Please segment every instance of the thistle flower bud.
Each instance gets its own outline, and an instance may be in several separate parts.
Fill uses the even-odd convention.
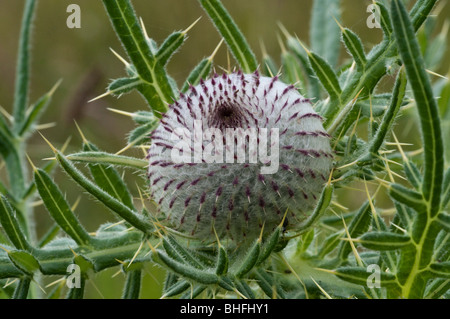
[[[248,74],[239,73],[216,75],[194,87],[172,104],[169,110],[162,118],[159,126],[152,134],[152,143],[148,155],[149,164],[148,175],[151,195],[161,211],[166,215],[169,225],[178,231],[202,240],[211,241],[215,239],[214,229],[219,238],[230,238],[236,242],[259,236],[264,226],[264,235],[268,234],[280,224],[286,211],[289,211],[284,225],[289,229],[293,229],[308,217],[315,205],[330,172],[333,157],[328,134],[324,131],[321,118],[313,109],[309,100],[301,96],[293,85],[288,86],[275,78],[262,77],[258,73]]]

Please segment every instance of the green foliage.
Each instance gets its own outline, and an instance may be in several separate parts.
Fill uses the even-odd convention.
[[[147,189],[145,176],[148,160],[138,157],[104,152],[84,137],[81,149],[68,155],[51,145],[55,158],[42,168],[33,167],[33,175],[30,179],[26,163],[27,143],[58,85],[28,107],[29,49],[35,1],[26,0],[20,38],[12,121],[0,114],[0,154],[7,170],[7,181],[0,181],[0,297],[21,298],[41,297],[36,289],[43,277],[57,275],[69,280],[68,265],[75,264],[81,269],[80,288],[64,289],[63,283],[47,293],[47,297],[84,298],[86,285],[96,272],[118,266],[126,277],[122,298],[140,298],[145,264],[156,264],[168,271],[162,293],[164,298],[189,298],[217,296],[221,293],[243,298],[325,298],[323,291],[333,298],[448,298],[450,289],[450,216],[448,210],[450,195],[450,171],[445,153],[450,148],[442,136],[447,136],[450,110],[450,86],[447,78],[432,82],[426,70],[439,66],[447,41],[442,35],[432,36],[436,24],[428,21],[437,0],[417,0],[409,13],[401,0],[392,0],[390,8],[377,1],[384,38],[367,52],[361,38],[353,31],[340,25],[340,1],[314,0],[309,47],[284,29],[280,61],[276,61],[265,52],[260,65],[241,31],[219,0],[198,0],[223,38],[238,67],[247,73],[255,71],[259,65],[264,75],[275,76],[281,66],[281,80],[294,85],[303,95],[315,99],[315,108],[323,118],[335,152],[334,168],[311,216],[294,232],[285,230],[282,222],[269,236],[233,247],[219,241],[205,245],[164,227],[153,213],[155,204],[145,200]],[[216,50],[194,68],[179,90],[165,67],[186,40],[189,29],[172,33],[159,45],[149,38],[142,21],[138,21],[130,0],[103,0],[105,9],[130,62],[124,60],[127,76],[111,81],[106,94],[118,96],[137,90],[143,97],[149,109],[132,113],[117,111],[132,118],[137,126],[129,135],[124,151],[151,144],[150,136],[171,101],[210,75]],[[101,225],[96,232],[87,232],[52,175],[57,164],[81,190],[109,209],[117,219],[117,223]],[[411,106],[416,110],[424,156],[406,152],[394,133],[395,123]],[[42,202],[54,222],[45,235],[37,239],[32,215],[35,198]],[[354,211],[349,211],[339,203],[339,191],[359,187],[367,200]],[[123,171],[137,172],[140,202],[124,177]],[[376,196],[379,192],[387,195],[392,203],[389,213],[377,206]],[[395,82],[388,92],[382,91],[380,83],[395,74]],[[339,54],[341,45],[347,49],[350,60],[340,63]],[[368,285],[372,274],[380,286]],[[4,279],[12,280],[18,281],[4,288]],[[376,193],[372,195],[370,185],[376,185]]]

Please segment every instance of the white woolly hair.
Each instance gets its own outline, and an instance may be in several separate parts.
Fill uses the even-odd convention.
[[[322,125],[322,119],[313,109],[309,100],[300,95],[293,85],[288,86],[276,78],[262,77],[256,72],[252,74],[237,73],[217,75],[190,88],[187,94],[180,94],[179,100],[173,103],[152,135],[152,144],[148,154],[149,165],[148,174],[151,195],[173,229],[204,241],[215,240],[214,228],[219,238],[228,238],[238,242],[259,236],[264,224],[264,236],[280,224],[286,211],[289,211],[284,226],[292,230],[308,217],[314,208],[330,172],[333,158],[328,135]],[[178,151],[179,140],[173,139],[180,127],[193,134],[196,121],[201,124],[203,130],[214,128],[224,131],[231,128],[256,129],[279,129],[279,167],[274,174],[262,174],[261,169],[270,163],[249,163],[247,153],[245,163],[218,163],[202,162],[179,163],[173,160],[172,151]],[[202,141],[202,149],[220,144],[209,139]],[[245,140],[244,150],[249,149],[252,142],[256,142],[259,150],[260,138],[256,141]],[[223,145],[226,145],[226,135],[223,131]],[[233,147],[232,153],[239,150]]]

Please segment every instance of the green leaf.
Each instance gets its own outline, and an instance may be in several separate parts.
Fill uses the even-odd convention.
[[[201,79],[203,79],[207,78],[211,71],[212,67],[212,60],[209,58],[204,58],[190,73],[182,87],[181,92],[184,93],[189,89],[190,85],[195,86],[199,84]]]
[[[222,36],[227,44],[231,52],[242,69],[244,73],[252,73],[257,69],[258,65],[255,56],[241,32],[227,11],[219,0],[199,0],[201,5],[207,13]]]
[[[282,233],[282,227],[278,226],[275,230],[266,240],[262,246],[260,256],[259,254],[258,260],[256,265],[258,265],[265,261],[275,249],[279,241],[281,233]]]
[[[340,0],[314,0],[310,30],[310,38],[312,50],[329,62],[330,66],[336,66],[338,61],[340,48],[339,41],[340,30],[334,19],[340,21]]]
[[[158,63],[150,48],[143,32],[137,19],[133,8],[129,0],[103,0],[104,5],[108,13],[111,22],[118,36],[125,48],[141,80],[146,82],[139,90],[148,102],[150,106],[153,110],[158,112],[157,116],[167,111],[166,102],[170,102],[174,94],[163,66]]]
[[[75,215],[58,187],[47,173],[41,169],[36,169],[34,173],[34,179],[38,191],[43,202],[49,213],[62,230],[72,238],[79,245],[88,245],[92,244],[92,238],[83,227]]]
[[[138,127],[133,130],[130,134],[128,138],[128,145],[130,145],[134,146],[144,144],[149,142],[150,140],[150,134],[155,130],[158,125],[159,121],[155,120],[156,121],[153,121]]]
[[[12,299],[27,299],[30,287],[31,279],[30,277],[26,277],[21,279],[20,279],[15,289],[13,294]]]
[[[278,285],[273,275],[267,272],[263,269],[257,269],[255,272],[255,276],[257,280],[257,283],[260,287],[263,292],[270,298],[274,298],[275,295],[277,298],[286,299],[286,295],[279,284]]]
[[[141,125],[146,124],[149,122],[155,121],[156,120],[154,114],[150,112],[144,111],[137,111],[132,114],[132,118],[136,123]]]
[[[132,197],[128,190],[127,186],[119,174],[114,167],[101,164],[97,162],[97,164],[91,163],[89,164],[89,168],[94,179],[97,185],[113,197],[120,201],[131,209],[135,210]],[[90,151],[99,152],[98,148],[93,144],[85,140],[83,147],[84,151]]]
[[[343,41],[352,57],[353,57],[358,69],[360,70],[364,69],[365,65],[366,65],[367,61],[363,45],[360,39],[354,32],[347,28],[342,30],[342,37]]]
[[[61,82],[60,80],[52,89],[40,98],[36,103],[32,105],[26,113],[26,117],[23,122],[22,126],[19,128],[18,133],[21,137],[25,134],[30,131],[37,122],[40,116],[45,110],[50,102],[53,95],[56,90]]]
[[[364,268],[358,267],[341,267],[332,272],[336,275],[336,276],[343,280],[363,286],[367,286],[367,281],[372,273],[368,271]],[[397,286],[396,278],[393,274],[384,272],[380,272],[380,283],[381,287],[393,287]]]
[[[26,274],[31,276],[40,269],[40,266],[38,262],[35,257],[29,253],[25,251],[19,250],[15,250],[17,251],[8,251],[8,256],[12,263],[19,269]]]
[[[249,285],[243,280],[236,280],[235,283],[237,290],[248,299],[255,299],[255,295],[253,291]]]
[[[96,164],[100,164],[104,166],[109,165],[119,166],[131,168],[136,169],[145,170],[148,165],[148,162],[142,159],[127,156],[112,154],[104,152],[98,151],[90,151],[84,152],[74,153],[66,156],[66,158],[74,162],[81,163]]]
[[[391,37],[393,31],[389,13],[388,9],[380,2],[376,2],[376,4],[379,8],[380,12],[380,24],[382,28],[384,35],[389,38]]]
[[[389,193],[392,198],[405,205],[412,208],[418,212],[425,212],[427,208],[422,195],[415,191],[398,184],[393,184],[390,188]]]
[[[330,184],[325,186],[313,212],[308,218],[308,219],[301,224],[297,227],[296,231],[303,232],[313,225],[325,212],[329,206],[330,203],[333,195],[334,188],[332,184]]]
[[[135,270],[133,271],[129,271],[127,274],[124,290],[122,294],[122,299],[139,299],[139,298],[141,287],[142,270]]]
[[[207,285],[219,283],[219,278],[216,274],[209,272],[205,270],[201,270],[179,262],[173,259],[164,253],[165,252],[158,251],[157,256],[162,262],[174,272],[183,277],[194,280],[199,283]]]
[[[228,271],[228,257],[225,249],[221,246],[218,249],[216,270],[216,274],[220,276],[226,274]]]
[[[184,280],[181,280],[176,283],[170,286],[170,287],[168,290],[164,291],[162,298],[172,297],[178,295],[182,293],[191,287],[191,285],[188,281]]]
[[[169,235],[164,237],[162,241],[163,241],[163,245],[165,250],[170,257],[180,262],[189,264],[191,266],[200,269],[204,269],[205,267],[188,249],[179,243],[174,237]]]
[[[338,78],[336,74],[330,65],[321,57],[313,52],[308,52],[308,55],[311,66],[319,79],[321,84],[326,90],[330,96],[331,100],[339,100],[340,95],[342,91],[339,82]]]
[[[442,213],[438,215],[438,221],[441,225],[443,227],[448,231],[450,232],[450,216],[446,214]]]
[[[392,127],[398,113],[403,103],[404,98],[406,93],[406,86],[407,82],[405,73],[402,69],[398,74],[392,95],[391,102],[389,107],[382,120],[374,137],[371,141],[368,149],[369,153],[374,154],[378,152],[382,145],[387,135]]]
[[[446,209],[447,206],[450,200],[450,168],[446,170],[445,176],[442,195],[442,202],[441,206],[442,210]]]
[[[137,89],[146,82],[142,81],[139,77],[134,77],[132,78],[121,78],[113,80],[107,89],[108,93],[109,93],[114,96],[120,96],[120,95],[128,93],[134,89]]]
[[[175,54],[182,45],[186,39],[186,32],[176,31],[178,32],[174,32],[170,35],[166,39],[162,44],[158,50],[156,55],[156,59],[161,65],[165,66],[168,62],[171,57]]]
[[[441,202],[440,201],[443,180],[444,158],[444,150],[439,116],[439,112],[425,67],[413,25],[405,8],[401,1],[396,0],[392,2],[392,22],[399,49],[400,55],[404,64],[409,82],[413,91],[419,114],[422,136],[424,144],[424,174],[422,186],[422,190],[425,201],[429,203],[429,214],[433,216],[438,213]],[[424,19],[427,17],[419,17],[418,20]],[[433,1],[422,1],[425,3],[430,3]]]
[[[245,256],[235,274],[236,278],[241,278],[249,272],[255,265],[258,260],[261,248],[261,244],[260,240],[256,240]]]
[[[365,247],[374,250],[379,250],[379,251],[400,249],[411,243],[411,239],[409,236],[388,232],[382,231],[377,232],[372,232],[366,233],[359,238],[358,242],[360,243]]]
[[[15,131],[17,132],[25,118],[26,108],[28,104],[28,97],[30,70],[30,59],[29,55],[30,51],[30,42],[32,25],[32,21],[34,16],[36,1],[34,0],[26,0],[22,20],[21,30],[19,38],[19,44],[17,64],[14,95],[13,114]]]
[[[450,261],[445,262],[435,263],[434,263],[430,265],[430,269],[433,274],[440,278],[450,279]]]
[[[152,232],[153,226],[134,210],[131,209],[94,184],[71,163],[63,154],[56,150],[56,158],[66,173],[83,188],[110,209],[138,229],[146,233]]]
[[[18,222],[16,217],[16,213],[11,206],[7,198],[0,194],[0,223],[4,231],[10,240],[13,245],[18,249],[29,251],[31,251],[32,247],[29,243],[23,231]]]
[[[54,224],[42,237],[39,241],[38,246],[40,248],[44,247],[46,245],[56,238],[56,237],[59,233],[60,229],[58,225],[56,224]]]
[[[450,290],[450,279],[436,279],[432,281],[432,283],[427,285],[427,288],[425,292],[425,296],[424,299],[437,299],[441,298],[444,294]]]

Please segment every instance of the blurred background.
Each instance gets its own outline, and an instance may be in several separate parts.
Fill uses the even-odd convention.
[[[54,127],[41,132],[59,148],[70,137],[72,137],[67,153],[80,149],[81,139],[75,128],[74,121],[79,124],[87,138],[105,151],[116,152],[124,147],[127,133],[135,127],[131,119],[109,112],[107,107],[130,111],[144,110],[148,107],[138,93],[132,93],[119,99],[108,97],[88,104],[87,101],[103,93],[111,80],[125,75],[123,65],[111,52],[109,47],[126,56],[109,22],[101,0],[39,0],[33,33],[32,68],[30,102],[34,101],[51,88],[59,79],[63,80],[43,118],[43,123],[57,123]],[[172,31],[185,29],[198,18],[203,17],[190,32],[188,40],[170,62],[168,68],[169,74],[181,85],[194,66],[205,56],[209,56],[220,41],[219,35],[196,0],[133,0],[137,14],[142,17],[149,35],[160,44]],[[297,34],[303,42],[308,43],[310,15],[313,0],[223,0],[224,4],[246,37],[257,56],[261,60],[260,41],[264,42],[267,52],[278,62],[281,51],[276,37],[281,33],[277,23],[282,22],[289,32]],[[9,112],[11,108],[14,86],[15,65],[20,25],[24,0],[0,0],[0,105]],[[367,7],[372,0],[343,0],[342,24],[356,32],[361,38],[368,50],[381,40],[382,33],[381,29],[369,29],[366,24],[368,16]],[[89,231],[95,231],[100,224],[113,219],[106,209],[83,194],[77,212],[82,222]],[[101,281],[101,293],[94,286],[90,287],[87,298],[120,298],[123,275],[111,277],[119,269],[113,269],[98,276],[97,285]],[[142,297],[151,298],[159,297],[163,270],[148,267]],[[33,136],[28,152],[38,166],[44,165],[42,159],[52,154],[39,136]],[[55,177],[71,203],[76,202],[81,190],[58,170]],[[81,8],[81,29],[69,29],[66,25],[67,5],[77,3]],[[36,215],[40,235],[52,225],[44,209],[37,208]],[[450,15],[450,1],[442,0],[438,12],[438,31]],[[228,66],[225,44],[215,58],[215,66]],[[447,49],[445,61],[436,72],[448,74],[450,58],[450,53]],[[341,60],[349,56],[342,47]],[[129,151],[131,155],[142,156],[138,151]]]

